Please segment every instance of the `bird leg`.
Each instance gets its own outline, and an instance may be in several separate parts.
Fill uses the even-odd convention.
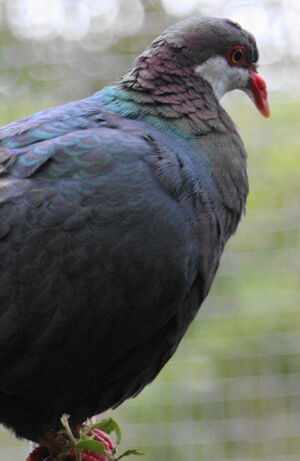
[[[53,431],[49,431],[42,436],[38,440],[39,445],[35,447],[29,456],[25,461],[56,461],[56,456],[65,452],[69,445],[71,449],[70,441],[64,436]],[[68,455],[68,459],[70,459]]]
[[[62,422],[65,429],[65,433],[52,431],[49,431],[37,440],[39,444],[30,454],[26,461],[57,461],[62,459],[65,461],[109,461],[107,455],[110,457],[115,454],[115,447],[112,441],[108,435],[102,431],[96,428],[91,429],[87,434],[91,436],[91,440],[99,441],[105,447],[105,455],[88,450],[83,450],[79,452],[75,447],[76,441],[76,437],[80,437],[80,432],[84,425],[76,426],[71,430],[68,424],[68,419],[63,418]]]

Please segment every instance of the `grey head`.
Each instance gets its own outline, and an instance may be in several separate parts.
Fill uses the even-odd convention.
[[[160,63],[172,59],[176,64],[175,72],[180,69],[200,77],[210,83],[215,95],[219,100],[226,92],[236,89],[244,91],[252,100],[263,115],[269,117],[269,108],[266,87],[264,80],[257,72],[258,51],[254,36],[245,30],[237,23],[229,19],[209,17],[196,17],[194,18],[186,19],[168,28],[141,54],[136,63],[143,62],[147,59],[156,57],[158,61],[152,60],[153,68],[160,67]]]

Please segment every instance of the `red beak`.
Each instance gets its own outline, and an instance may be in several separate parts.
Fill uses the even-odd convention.
[[[255,69],[249,69],[249,86],[246,92],[248,93],[251,98],[254,102],[257,108],[261,113],[264,117],[269,118],[270,116],[270,107],[268,99],[267,89],[266,84],[263,78],[257,73]]]

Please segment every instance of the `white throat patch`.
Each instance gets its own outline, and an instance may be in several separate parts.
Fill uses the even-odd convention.
[[[221,56],[214,56],[205,61],[203,64],[199,65],[195,68],[195,73],[197,74],[210,83],[218,100],[221,99],[224,94],[235,89],[245,89],[248,84],[249,76],[246,68],[230,66],[227,60]]]

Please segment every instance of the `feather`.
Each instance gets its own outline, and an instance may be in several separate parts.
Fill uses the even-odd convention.
[[[226,241],[235,230],[245,206],[247,193],[246,156],[243,144],[233,124],[216,99],[209,84],[194,73],[195,47],[198,47],[198,60],[204,59],[214,46],[217,54],[236,37],[255,49],[255,44],[244,31],[224,20],[198,19],[184,22],[166,32],[138,58],[133,69],[116,83],[85,99],[34,114],[0,129],[0,298],[0,421],[21,437],[37,440],[50,429],[57,428],[62,413],[71,413],[71,424],[79,424],[92,415],[116,406],[139,392],[152,381],[173,354],[211,286]],[[217,41],[218,33],[222,33],[222,45]]]

